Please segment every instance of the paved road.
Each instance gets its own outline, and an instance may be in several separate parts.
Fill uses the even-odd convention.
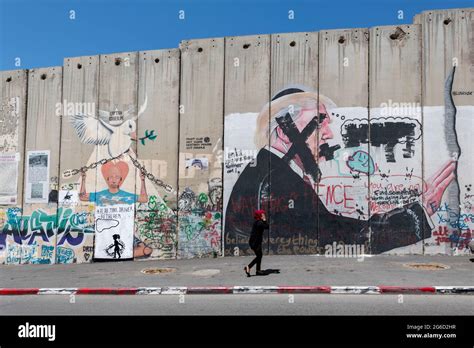
[[[70,303],[70,296],[57,295],[25,296],[8,296],[0,297],[0,315],[156,315],[474,315],[474,295],[403,295],[403,303],[399,303],[399,295],[354,295],[294,294],[294,303],[290,303],[289,295],[277,294],[266,294],[262,295],[184,295],[184,303],[180,303],[180,297],[176,295],[138,296],[131,295],[113,296],[91,295],[75,296],[75,303]]]
[[[473,278],[474,262],[469,261],[473,255],[456,257],[444,256],[425,256],[413,255],[399,256],[379,255],[371,257],[365,257],[363,261],[349,258],[328,258],[323,256],[303,255],[288,255],[278,256],[264,256],[262,266],[266,269],[280,269],[282,273],[265,276],[247,278],[243,271],[243,266],[249,263],[252,257],[236,257],[171,260],[138,261],[82,264],[29,265],[0,265],[0,287],[40,287],[44,288],[53,287],[149,287],[172,286],[217,286],[254,285],[320,285],[335,286],[358,285],[362,286],[373,285],[416,286],[465,286],[474,285]],[[436,263],[447,265],[448,269],[436,270],[414,269],[405,266],[411,263]],[[140,272],[146,268],[162,268],[164,267],[174,268],[174,272],[170,273],[147,275]]]

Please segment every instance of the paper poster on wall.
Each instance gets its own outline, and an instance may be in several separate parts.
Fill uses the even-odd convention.
[[[208,159],[204,157],[202,158],[195,158],[187,159],[186,162],[186,169],[191,168],[203,170],[207,170],[209,166]]]
[[[95,234],[94,259],[106,259],[117,260],[133,258],[134,211],[135,204],[119,204],[121,205],[103,206],[97,206],[95,212]]]
[[[27,156],[27,169],[26,194],[25,203],[48,203],[49,179],[50,153],[49,149],[42,151],[28,151]]]
[[[18,146],[19,125],[20,117],[19,113],[20,107],[20,97],[14,97],[12,98],[0,99],[0,153],[13,153],[18,150]]]
[[[19,154],[12,153],[8,154],[0,154],[0,204],[17,204],[17,190],[18,170]]]

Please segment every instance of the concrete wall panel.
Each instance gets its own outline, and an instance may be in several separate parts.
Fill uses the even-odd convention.
[[[179,171],[179,185],[178,204],[179,212],[178,223],[179,227],[178,254],[180,258],[198,257],[221,254],[222,224],[222,172],[224,81],[224,38],[181,41],[180,120]]]
[[[252,253],[248,245],[253,219],[253,211],[263,207],[258,193],[259,184],[269,173],[269,160],[257,160],[259,152],[263,150],[255,142],[255,136],[259,133],[257,129],[268,129],[268,121],[270,82],[270,35],[254,36],[232,37],[226,38],[225,75],[225,122],[224,173],[225,255],[239,255]]]

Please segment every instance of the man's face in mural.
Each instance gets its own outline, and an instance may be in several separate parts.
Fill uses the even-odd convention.
[[[301,109],[299,116],[294,118],[294,123],[301,134],[308,125],[315,117],[318,123],[319,132],[316,129],[307,137],[306,142],[307,147],[310,149],[315,161],[326,161],[325,155],[319,155],[320,151],[320,146],[326,143],[328,139],[333,139],[334,135],[330,127],[331,120],[324,104],[320,103],[318,108],[314,107],[308,107]],[[286,150],[293,144],[280,127],[277,127],[277,134],[280,141],[285,144],[279,144],[276,141],[273,146]]]
[[[313,151],[317,153],[315,153],[315,159],[319,161],[326,161],[326,157],[320,155],[319,158],[317,156],[320,146],[328,142],[326,141],[335,137],[330,127],[331,120],[329,115],[324,104],[319,104],[319,115],[324,115],[319,118],[319,134],[316,132],[313,133],[312,137],[318,137],[317,146],[312,147]]]

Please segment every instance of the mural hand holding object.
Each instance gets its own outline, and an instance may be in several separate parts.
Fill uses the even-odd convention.
[[[456,161],[452,159],[444,164],[434,175],[427,180],[425,184],[425,188],[423,196],[423,204],[429,215],[432,216],[440,206],[441,200],[444,193],[449,184],[455,179],[455,175]]]

